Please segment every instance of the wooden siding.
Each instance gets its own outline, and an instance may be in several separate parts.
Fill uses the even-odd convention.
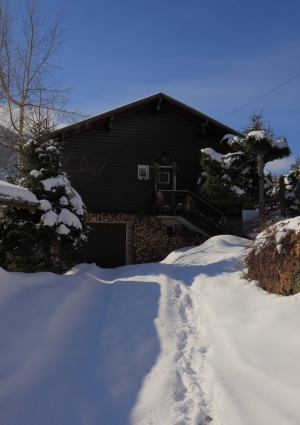
[[[195,193],[200,169],[199,163],[200,149],[210,147],[220,151],[220,141],[224,134],[224,130],[210,123],[203,136],[200,122],[198,126],[161,109],[157,114],[153,116],[153,108],[148,107],[113,121],[111,132],[107,132],[107,125],[102,124],[66,137],[67,148],[78,156],[88,155],[106,162],[105,171],[91,182],[76,187],[90,212],[142,212],[150,213],[155,198],[153,173],[150,167],[150,179],[143,181],[137,179],[138,165],[152,165],[160,162],[160,158],[164,152],[168,151],[172,161],[175,161],[180,170],[177,177],[177,189],[188,190]]]

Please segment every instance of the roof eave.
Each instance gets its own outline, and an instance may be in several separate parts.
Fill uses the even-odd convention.
[[[231,133],[235,135],[242,135],[238,131],[231,128],[220,122],[185,104],[161,92],[159,92],[154,94],[126,104],[80,121],[69,125],[54,131],[53,134],[54,137],[58,137],[62,134],[74,131],[79,131],[97,122],[101,123],[100,122],[108,118],[112,115],[116,115],[126,111],[128,115],[130,112],[139,108],[139,106],[144,106],[148,103],[150,103],[155,100],[161,98],[171,103],[179,108],[184,110],[190,113],[204,121],[208,121],[224,129],[227,133]]]

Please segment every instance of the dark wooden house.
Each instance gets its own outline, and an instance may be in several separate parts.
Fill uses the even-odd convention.
[[[79,164],[81,159],[104,164],[103,173],[78,182],[74,185],[81,195],[89,211],[93,229],[90,244],[83,259],[89,262],[95,262],[101,266],[113,266],[131,263],[134,259],[133,224],[137,214],[154,214],[161,223],[167,226],[169,231],[176,230],[176,226],[184,226],[201,234],[210,235],[209,227],[194,220],[188,220],[186,214],[176,207],[184,202],[188,204],[197,203],[197,208],[209,218],[220,219],[220,213],[197,198],[197,183],[200,171],[199,161],[201,149],[210,147],[220,152],[220,141],[225,134],[238,134],[238,132],[194,109],[162,93],[158,93],[148,97],[114,109],[63,128],[56,132],[55,136],[65,142],[67,155],[71,154]]]

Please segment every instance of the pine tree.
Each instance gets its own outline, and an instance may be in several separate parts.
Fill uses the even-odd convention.
[[[261,222],[265,222],[266,218],[265,205],[265,194],[266,190],[270,193],[272,184],[271,179],[264,175],[264,170],[265,164],[276,159],[280,159],[289,156],[291,152],[286,141],[285,137],[274,138],[272,129],[266,126],[261,113],[257,114],[250,115],[250,124],[244,131],[244,136],[225,135],[220,142],[228,154],[222,155],[210,149],[203,149],[200,164],[205,173],[201,175],[199,191],[201,195],[207,197],[210,201],[223,205],[234,203],[243,203],[244,207],[250,204],[254,205],[258,202]]]
[[[245,154],[243,145],[240,137],[231,135],[226,135],[221,141],[222,148],[228,153],[220,154],[209,148],[200,150],[202,153],[200,163],[202,169],[204,170],[199,181],[200,184],[199,189],[201,196],[220,206],[233,205],[238,205],[242,204],[246,208],[257,203],[257,185],[258,187],[256,172],[254,164],[249,162]]]
[[[40,207],[35,211],[9,207],[5,207],[0,225],[0,254],[1,266],[8,270],[26,272],[50,271],[57,273],[63,273],[72,267],[75,263],[79,252],[87,238],[88,229],[84,221],[86,214],[86,209],[78,193],[71,187],[70,182],[66,174],[60,171],[61,153],[62,146],[58,142],[49,139],[48,130],[44,131],[36,126],[36,137],[24,143],[22,150],[22,165],[20,169],[21,178],[15,178],[12,182],[30,190],[40,201]]]
[[[245,194],[243,176],[241,167],[242,161],[241,154],[237,152],[233,152],[223,155],[216,152],[212,148],[202,149],[202,154],[200,163],[202,168],[204,171],[201,176],[199,182],[200,183],[199,190],[201,196],[218,206],[222,206],[239,204],[245,201]]]
[[[250,117],[251,123],[245,130],[246,136],[243,140],[243,146],[246,154],[249,159],[248,160],[255,163],[257,167],[258,180],[259,184],[258,190],[259,198],[259,215],[261,224],[266,223],[265,196],[265,181],[264,168],[266,163],[286,157],[288,157],[291,153],[285,137],[281,137],[274,139],[273,130],[266,126],[261,113],[257,115],[254,113]]]
[[[284,174],[285,191],[286,205],[286,212],[289,217],[295,217],[300,215],[300,186],[299,188],[300,183],[298,179],[300,176],[300,159],[297,155],[294,162],[291,165],[291,169],[288,173]]]

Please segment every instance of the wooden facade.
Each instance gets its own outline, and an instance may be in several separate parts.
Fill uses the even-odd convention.
[[[71,151],[79,158],[89,156],[105,163],[104,172],[96,178],[77,187],[89,211],[98,212],[141,212],[150,213],[154,199],[155,185],[153,170],[153,163],[160,163],[161,158],[166,151],[170,158],[170,163],[175,162],[178,168],[176,183],[176,188],[182,190],[188,190],[195,193],[199,174],[199,167],[200,149],[210,147],[220,151],[220,141],[226,133],[237,134],[237,132],[163,94],[158,94],[124,106],[62,129],[55,136],[65,139],[67,150]],[[138,180],[138,165],[149,165],[149,180]],[[161,188],[170,189],[169,185],[162,185]]]
[[[220,152],[220,141],[225,134],[238,134],[238,132],[162,93],[154,95],[104,113],[56,131],[55,136],[65,142],[67,154],[71,152],[74,157],[79,159],[85,157],[96,159],[105,164],[104,172],[87,182],[78,183],[75,187],[83,198],[89,212],[98,213],[142,213],[150,214],[153,210],[156,190],[165,189],[187,190],[193,193],[197,193],[197,183],[200,171],[199,159],[201,149],[210,147]],[[149,170],[149,175],[142,179],[138,178],[138,166],[146,166]],[[154,164],[160,164],[160,178],[162,182],[159,184]],[[167,161],[162,164],[162,157],[167,157]],[[176,173],[172,172],[174,168],[176,163]]]

